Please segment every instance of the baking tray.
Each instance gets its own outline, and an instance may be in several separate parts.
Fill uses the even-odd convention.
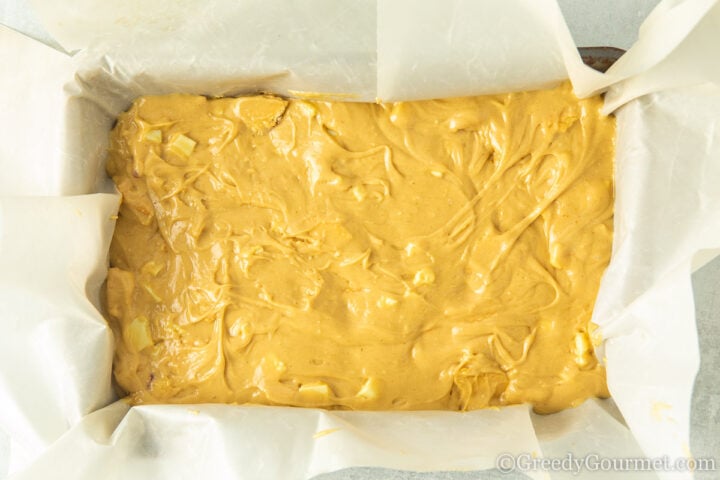
[[[604,73],[625,53],[625,50],[613,47],[603,46],[605,47],[583,47],[577,48],[580,54],[584,63],[597,71]]]

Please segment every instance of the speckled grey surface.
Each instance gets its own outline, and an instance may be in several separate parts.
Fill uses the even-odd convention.
[[[720,461],[720,386],[719,377],[720,361],[720,258],[717,258],[693,274],[693,284],[701,359],[700,370],[696,378],[691,414],[691,450],[696,457],[711,456]],[[720,478],[720,471],[715,473],[697,474],[698,479]]]
[[[720,367],[720,258],[717,258],[695,273],[693,279],[701,355],[701,368],[696,380],[693,398],[691,424],[691,449],[696,457],[714,457],[720,461],[720,435],[717,428],[720,423],[720,386],[717,373]],[[559,0],[577,46],[613,46],[626,49],[635,41],[638,28],[651,9],[657,4],[658,0],[606,0],[602,2],[587,0]],[[315,480],[462,480],[530,478],[521,474],[503,474],[498,471],[474,472],[438,472],[420,473],[371,468],[354,468],[318,476]],[[54,43],[37,24],[28,9],[26,0],[0,0],[0,22],[48,43]],[[698,479],[720,478],[720,472],[697,474]],[[5,448],[6,439],[0,434],[0,452]],[[4,469],[3,458],[0,458],[0,478]]]

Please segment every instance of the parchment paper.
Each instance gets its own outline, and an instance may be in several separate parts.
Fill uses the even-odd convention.
[[[501,452],[562,456],[568,451],[614,456],[688,456],[689,404],[698,358],[689,266],[697,249],[720,247],[720,92],[717,61],[707,56],[720,42],[720,4],[710,0],[664,1],[644,25],[638,44],[605,76],[583,66],[556,3],[552,0],[391,2],[314,0],[302,2],[216,0],[199,5],[188,0],[151,2],[83,0],[70,3],[35,0],[33,5],[50,32],[67,50],[82,49],[75,59],[62,61],[8,32],[1,32],[0,53],[21,48],[29,70],[0,94],[5,112],[0,189],[0,426],[24,455],[10,458],[14,479],[77,478],[304,478],[345,467],[365,465],[417,470],[490,469]],[[463,413],[443,412],[383,413],[218,405],[129,407],[114,400],[110,386],[112,337],[98,308],[99,286],[106,272],[106,253],[118,200],[103,173],[104,150],[113,120],[139,94],[181,91],[218,95],[268,90],[283,94],[320,91],[345,100],[395,100],[497,92],[545,87],[569,76],[581,95],[609,89],[606,108],[616,110],[618,125],[614,253],[596,304],[593,320],[601,326],[611,393],[630,430],[623,425],[611,402],[590,401],[578,408],[547,417],[532,416],[525,406]],[[43,85],[36,69],[48,64],[49,56],[69,73],[64,95],[48,77],[49,100],[39,105],[22,100]],[[59,141],[28,142],[27,127],[40,118],[44,137]],[[690,478],[690,474],[665,474],[661,477]],[[30,91],[21,78],[34,79]],[[39,185],[31,180],[41,171]]]

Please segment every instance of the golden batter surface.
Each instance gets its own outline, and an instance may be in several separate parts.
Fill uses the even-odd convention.
[[[186,95],[141,97],[120,118],[112,133],[107,169],[124,197],[111,248],[107,290],[108,309],[116,340],[115,379],[135,403],[223,402],[361,409],[471,409],[527,402],[543,413],[574,406],[591,396],[608,396],[604,369],[597,363],[587,330],[597,290],[612,249],[614,119],[600,115],[601,98],[577,100],[567,84],[553,90],[456,99],[382,104],[334,103],[282,99],[270,96],[212,99]]]

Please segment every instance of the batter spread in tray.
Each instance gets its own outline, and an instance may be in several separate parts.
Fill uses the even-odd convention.
[[[601,98],[576,99],[567,83],[553,90],[455,99],[379,104],[287,100],[268,95],[217,99],[185,95],[150,96],[137,99],[112,130],[107,170],[123,196],[110,256],[106,303],[116,340],[114,378],[134,403],[222,402],[360,409],[471,409],[527,402],[543,413],[576,405],[589,397],[608,395],[604,370],[596,361],[589,333],[592,306],[612,248],[614,119],[600,115]]]

